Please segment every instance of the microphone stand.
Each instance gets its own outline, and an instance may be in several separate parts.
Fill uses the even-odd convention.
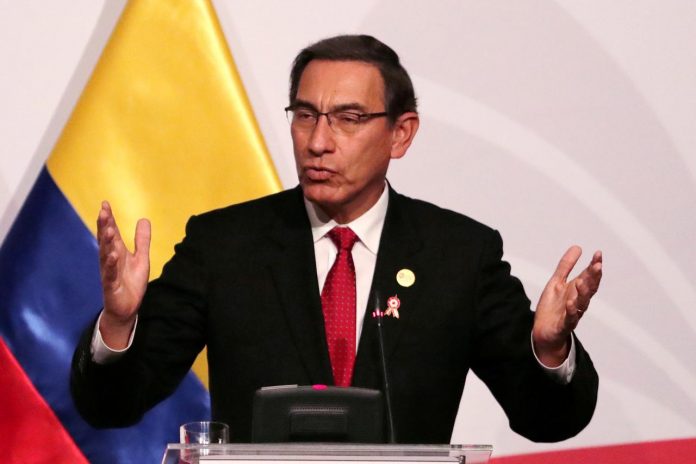
[[[388,427],[389,443],[394,444],[396,443],[396,435],[393,417],[391,399],[391,393],[387,369],[384,345],[384,339],[382,327],[383,313],[380,309],[376,309],[373,314],[375,316],[377,324],[379,349],[381,363],[383,382],[383,387],[386,399],[386,406],[388,422]]]

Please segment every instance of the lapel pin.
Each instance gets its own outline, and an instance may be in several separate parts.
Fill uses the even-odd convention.
[[[387,308],[383,315],[388,316],[392,316],[399,320],[399,312],[398,310],[400,306],[400,301],[397,295],[390,297],[387,301]]]
[[[397,283],[403,287],[408,287],[412,286],[415,282],[416,278],[414,272],[409,269],[406,268],[399,270],[396,276]]]

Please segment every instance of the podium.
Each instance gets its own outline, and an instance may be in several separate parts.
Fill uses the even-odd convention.
[[[441,464],[445,463],[468,464],[483,464],[489,461],[492,450],[491,445],[379,445],[367,444],[276,443],[272,444],[220,444],[204,445],[182,444],[168,444],[161,464],[324,464]]]

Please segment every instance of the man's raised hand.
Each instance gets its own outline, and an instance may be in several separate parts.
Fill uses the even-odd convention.
[[[99,248],[100,270],[103,293],[104,307],[99,329],[105,344],[113,349],[122,349],[126,347],[136,319],[137,311],[142,301],[148,281],[150,265],[149,260],[149,251],[151,232],[151,227],[148,219],[140,219],[137,224],[135,234],[135,251],[131,254],[122,239],[109,203],[104,200],[97,221],[97,237]]]
[[[596,251],[590,263],[575,279],[568,281],[568,277],[581,255],[582,251],[579,246],[572,246],[566,252],[561,259],[555,271],[542,293],[536,311],[532,335],[536,353],[542,363],[549,367],[555,367],[559,365],[566,359],[570,345],[570,335],[589,306],[590,300],[598,289],[602,276],[602,251]]]

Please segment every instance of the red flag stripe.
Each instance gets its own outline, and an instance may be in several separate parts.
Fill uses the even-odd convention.
[[[1,337],[0,338],[0,399],[0,437],[2,437],[2,462],[13,463],[62,463],[79,464],[88,462],[49,406],[35,388]]]
[[[557,451],[495,458],[490,461],[495,464],[601,464],[605,463],[618,464],[692,464],[696,462],[696,438],[646,442]]]

